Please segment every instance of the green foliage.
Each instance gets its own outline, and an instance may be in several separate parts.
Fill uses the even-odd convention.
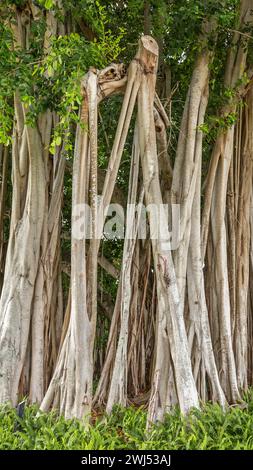
[[[121,39],[121,35],[114,39],[109,33],[104,33],[99,42],[88,42],[76,32],[65,37],[52,38],[50,52],[45,58],[42,64],[37,65],[33,75],[41,77],[47,76],[49,82],[50,102],[51,108],[55,109],[60,117],[59,124],[56,126],[50,149],[51,153],[55,153],[55,147],[61,144],[61,137],[64,135],[66,146],[66,150],[72,150],[72,143],[70,138],[70,123],[79,121],[77,112],[81,101],[81,89],[80,85],[81,79],[85,74],[90,66],[98,68],[103,68],[106,64],[115,60],[120,50],[119,44]]]
[[[164,423],[153,426],[150,431],[146,433],[146,412],[141,408],[137,409],[133,408],[123,409],[117,406],[110,416],[94,417],[92,425],[84,428],[81,422],[75,420],[67,421],[62,417],[58,417],[54,411],[47,414],[37,414],[37,408],[33,406],[25,408],[25,414],[23,419],[18,418],[14,410],[6,406],[0,408],[0,450],[18,449],[25,450],[31,449],[42,450],[47,449],[51,450],[74,449],[90,450],[94,449],[103,450],[107,449],[172,450],[243,450],[253,450],[253,395],[251,390],[245,398],[247,403],[246,408],[236,407],[231,407],[225,412],[216,404],[206,404],[202,411],[193,410],[188,417],[183,417],[177,408],[166,416]]]
[[[52,0],[45,0],[45,8],[50,9],[54,6],[54,1]]]
[[[206,135],[206,139],[208,143],[214,142],[217,137],[220,133],[224,133],[227,129],[231,128],[236,122],[238,117],[238,113],[236,112],[231,112],[221,116],[213,115],[207,116],[206,121],[205,123],[200,126],[199,127],[199,131],[200,130]]]
[[[9,101],[10,92],[9,94],[9,85],[10,83],[9,76],[14,66],[15,68],[15,55],[11,49],[12,39],[11,31],[0,21],[0,58],[1,56],[0,65],[0,120],[1,124],[0,129],[0,143],[7,145],[11,142],[10,133],[12,128],[13,116],[13,109],[11,104]]]
[[[55,2],[56,4],[55,0],[38,0],[38,4],[45,8],[45,9],[49,10],[55,7]]]
[[[46,28],[45,15],[32,22],[28,48],[21,48],[16,44],[13,49],[13,38],[11,30],[4,21],[0,21],[0,117],[2,124],[0,134],[0,143],[10,144],[10,132],[12,128],[13,116],[13,97],[15,92],[19,92],[22,101],[27,108],[27,124],[33,126],[38,115],[48,109],[56,111],[59,116],[59,123],[55,129],[50,150],[54,154],[56,146],[61,144],[63,136],[66,144],[66,150],[72,150],[72,144],[70,136],[70,124],[78,121],[77,111],[81,101],[81,95],[80,80],[87,72],[90,67],[102,68],[117,58],[121,50],[121,42],[124,32],[120,27],[115,37],[110,29],[105,9],[98,1],[82,1],[77,2],[66,1],[67,14],[85,16],[96,33],[93,41],[89,41],[80,33],[74,33],[64,36],[57,36],[51,35],[49,46],[45,52],[44,47],[44,37]],[[61,21],[61,13],[53,0],[41,0],[39,4],[47,9],[56,8],[56,14]],[[13,10],[9,14],[12,19]]]
[[[12,111],[12,107],[9,105],[8,100],[5,100],[4,96],[0,96],[0,120],[1,124],[0,129],[0,143],[2,143],[5,145],[9,145],[11,141],[11,133],[13,122]]]

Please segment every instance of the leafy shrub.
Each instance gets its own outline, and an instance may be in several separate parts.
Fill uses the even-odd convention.
[[[105,415],[96,418],[93,424],[85,427],[82,423],[76,420],[66,420],[52,411],[47,414],[39,413],[36,406],[26,406],[23,419],[18,417],[15,409],[5,406],[0,407],[0,450],[16,449],[27,450],[33,449],[38,450],[95,450],[115,449],[162,450],[168,449],[173,450],[194,449],[203,450],[244,449],[253,450],[253,394],[251,390],[245,398],[246,406],[242,407],[238,406],[230,407],[224,412],[217,404],[206,404],[202,410],[193,410],[188,417],[183,417],[177,408],[166,416],[164,423],[155,425],[146,433],[146,411],[142,409],[115,407],[113,413],[109,416]]]

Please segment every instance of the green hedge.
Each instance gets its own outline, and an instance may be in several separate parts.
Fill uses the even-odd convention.
[[[177,409],[167,416],[164,423],[154,426],[148,434],[145,430],[146,422],[146,411],[132,408],[124,409],[116,408],[111,416],[104,416],[96,419],[93,425],[86,428],[79,422],[75,420],[68,421],[52,412],[47,414],[37,414],[37,408],[33,406],[26,407],[23,419],[17,417],[16,411],[6,406],[0,408],[0,450],[17,449],[27,450],[32,449],[68,450],[73,449],[87,450],[124,449],[170,450],[183,449],[197,449],[201,450],[208,449],[253,449],[253,395],[251,391],[246,398],[246,407],[231,407],[224,413],[218,405],[209,404],[205,405],[202,411],[194,410],[187,418],[183,418]]]

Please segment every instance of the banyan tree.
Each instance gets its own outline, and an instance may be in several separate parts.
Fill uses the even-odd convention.
[[[173,101],[181,86],[166,60],[170,46],[166,41],[166,12],[176,22],[180,2],[143,2],[143,33],[134,45],[136,50],[129,63],[109,62],[113,57],[110,47],[119,48],[118,41],[111,31],[101,39],[89,15],[90,8],[97,9],[102,24],[106,25],[108,14],[115,15],[132,5],[122,2],[87,2],[86,17],[78,14],[78,8],[60,0],[42,1],[1,2],[1,46],[3,79],[0,83],[2,126],[0,152],[1,187],[0,192],[0,403],[11,402],[14,406],[24,395],[44,411],[55,408],[68,418],[89,416],[93,408],[101,408],[110,413],[114,405],[145,405],[148,409],[148,421],[158,421],[176,404],[184,414],[205,401],[215,401],[222,405],[242,403],[244,391],[253,383],[253,299],[252,294],[253,248],[252,184],[253,135],[252,0],[220,2],[227,13],[227,23],[221,28],[220,19],[208,2],[203,15],[197,18],[197,46],[191,56],[191,75],[184,88],[184,102],[180,109]],[[122,236],[111,240],[106,252],[107,228],[119,224],[119,213],[123,218]],[[177,67],[187,58],[189,43],[177,57]],[[127,153],[128,172],[121,174],[122,160]],[[213,96],[217,86],[223,94],[217,105]],[[70,83],[67,63],[73,59]],[[85,74],[80,64],[86,59]],[[156,20],[162,25],[156,34]],[[105,155],[103,169],[100,154]]]

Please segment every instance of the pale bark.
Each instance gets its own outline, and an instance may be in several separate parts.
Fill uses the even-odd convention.
[[[130,306],[132,298],[131,277],[132,264],[141,210],[135,215],[133,208],[137,202],[137,196],[139,169],[139,153],[138,130],[136,126],[135,132],[131,164],[131,168],[129,180],[129,190],[127,216],[127,222],[125,232],[125,240],[122,261],[121,282],[120,286],[121,290],[120,330],[116,355],[107,404],[107,412],[111,411],[114,404],[118,403],[126,407],[127,399],[127,361],[128,329]],[[139,203],[142,204],[143,200],[143,190],[140,196]]]
[[[225,71],[224,86],[233,90],[231,98],[217,115],[225,121],[238,111],[237,123],[218,133],[212,152],[208,176],[203,188],[204,206],[201,217],[202,138],[201,126],[204,122],[208,99],[209,70],[212,59],[207,36],[215,31],[215,22],[203,22],[202,43],[195,62],[182,116],[174,167],[168,154],[167,129],[173,132],[173,127],[155,90],[158,62],[158,46],[151,36],[141,36],[137,53],[127,70],[123,64],[112,64],[100,71],[92,68],[81,82],[82,100],[80,118],[84,126],[77,125],[73,170],[71,262],[61,263],[61,215],[64,184],[65,152],[63,143],[52,158],[49,154],[50,140],[60,117],[50,110],[37,117],[34,128],[26,126],[26,112],[17,91],[14,96],[14,119],[12,149],[12,205],[7,255],[5,256],[4,236],[8,232],[4,226],[8,173],[8,150],[0,148],[1,189],[0,194],[0,269],[3,279],[0,307],[0,401],[16,404],[20,396],[28,395],[31,402],[40,402],[44,412],[52,407],[68,418],[86,419],[94,406],[103,406],[109,413],[115,404],[148,404],[148,424],[160,420],[177,403],[184,415],[193,407],[199,407],[199,399],[218,401],[224,409],[226,402],[236,403],[252,381],[253,307],[252,288],[253,258],[252,239],[252,150],[252,77],[245,86],[244,76],[247,71],[247,35],[238,33],[247,23],[252,24],[252,0],[242,0],[238,26],[231,41]],[[107,207],[113,198],[126,204],[126,198],[117,188],[117,178],[135,107],[137,111],[128,193],[128,204],[145,201],[148,210],[148,235],[145,241],[138,240],[138,226],[142,209],[132,212],[128,206],[125,238],[120,270],[99,253]],[[11,26],[15,41],[14,47],[29,51],[33,21],[45,18],[44,53],[50,52],[51,36],[72,32],[71,20],[61,23],[56,12],[38,8],[28,0],[21,8],[12,7],[15,19]],[[123,99],[113,145],[110,151],[107,128],[98,110],[99,102],[115,94],[123,94]],[[170,202],[180,204],[181,222],[179,244],[173,254],[169,229],[172,221],[162,205]],[[90,240],[76,234],[76,207],[87,202],[91,208]],[[98,282],[98,265],[117,281],[118,290],[114,305],[110,295],[103,292],[103,282]],[[104,178],[98,168],[98,125],[101,125],[109,156]],[[70,277],[69,297],[64,317],[61,272],[63,268]],[[171,108],[171,76],[167,69],[167,80],[160,87]],[[149,28],[149,2],[145,2],[145,28]],[[93,395],[94,373],[99,385]],[[58,8],[63,9],[61,0],[57,0]]]
[[[140,55],[142,59],[144,72],[138,96],[138,120],[140,149],[145,195],[147,205],[154,204],[161,210],[160,217],[160,225],[157,238],[152,238],[152,245],[157,283],[158,307],[158,335],[156,355],[156,362],[149,409],[149,420],[154,421],[162,416],[165,410],[168,378],[165,368],[167,355],[170,348],[174,369],[178,398],[182,412],[188,412],[191,407],[198,406],[198,397],[192,373],[186,334],[183,315],[179,308],[179,295],[170,248],[168,221],[162,209],[162,198],[159,180],[154,118],[152,113],[154,98],[158,51],[157,45],[151,37],[143,37],[140,43]],[[158,222],[152,210],[149,215],[150,227],[156,227]]]
[[[31,316],[31,306],[33,298],[34,286],[38,266],[40,241],[42,230],[45,201],[45,178],[41,140],[37,129],[24,128],[25,136],[28,144],[29,160],[29,172],[27,192],[23,215],[16,224],[12,223],[8,248],[5,271],[5,275],[0,303],[0,363],[1,367],[0,388],[0,402],[10,401],[15,405],[17,398],[19,381],[24,363],[28,338]]]
[[[213,247],[212,256],[215,261],[213,273],[209,265],[208,268],[209,275],[213,282],[212,289],[210,296],[212,299],[212,309],[210,316],[215,316],[217,311],[219,324],[219,331],[217,334],[217,325],[214,333],[220,345],[219,362],[219,371],[222,387],[228,400],[237,401],[240,397],[238,387],[234,354],[232,342],[232,333],[231,312],[230,291],[228,270],[227,247],[228,240],[226,226],[226,197],[229,172],[233,154],[234,138],[234,125],[223,134],[218,136],[212,156],[206,192],[203,219],[203,232],[202,236],[203,244],[203,254],[205,253],[209,222],[211,222],[211,235]],[[225,75],[225,85],[233,88],[241,77],[245,69],[247,54],[247,48],[243,39],[236,33],[234,37],[234,44],[229,53]],[[241,2],[241,15],[240,20],[242,24],[251,19],[250,1],[246,0]],[[236,108],[236,104],[232,101],[223,109],[223,114],[235,112]]]
[[[231,221],[228,216],[228,232],[230,239],[230,252],[229,268],[232,272],[230,281],[231,283],[231,302],[234,307],[233,324],[232,330],[238,385],[240,389],[247,389],[248,381],[248,359],[247,348],[248,326],[248,304],[250,248],[250,217],[252,194],[252,150],[253,138],[252,131],[253,127],[252,116],[252,90],[251,88],[246,97],[246,107],[241,111],[237,126],[237,136],[235,152],[233,158],[233,164],[230,168],[230,185],[228,189],[228,197],[227,204],[230,209],[229,213]]]

